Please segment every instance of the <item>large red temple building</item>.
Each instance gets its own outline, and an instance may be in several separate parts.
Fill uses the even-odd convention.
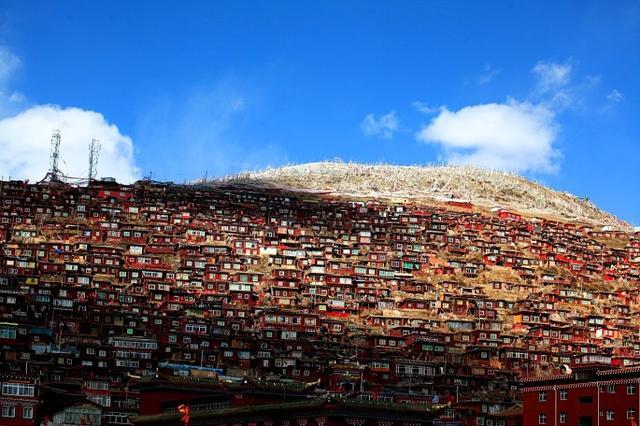
[[[579,368],[566,374],[540,378],[523,379],[521,386],[522,392],[524,425],[547,425],[551,426],[564,425],[592,426],[599,425],[637,425],[640,411],[640,367],[613,369],[587,366]]]

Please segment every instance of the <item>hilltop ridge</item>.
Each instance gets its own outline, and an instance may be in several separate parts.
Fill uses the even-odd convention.
[[[478,206],[488,208],[499,206],[513,209],[525,214],[549,216],[562,220],[613,226],[617,228],[628,229],[629,225],[611,214],[600,209],[586,198],[580,198],[570,193],[557,191],[513,173],[470,166],[437,165],[427,166],[400,166],[394,165],[349,163],[337,161],[323,161],[241,173],[206,183],[236,183],[274,187],[305,191],[323,191],[338,195],[432,200],[436,201],[459,200],[469,201]]]

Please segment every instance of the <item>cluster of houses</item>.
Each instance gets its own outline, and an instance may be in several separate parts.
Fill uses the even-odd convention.
[[[6,181],[0,183],[0,425],[66,424],[130,425],[154,423],[145,416],[176,414],[178,404],[188,403],[192,414],[213,409],[234,409],[258,390],[275,402],[300,404],[293,395],[345,407],[382,406],[431,410],[430,424],[505,426],[522,416],[520,380],[558,375],[569,366],[630,367],[640,361],[640,233],[519,215],[509,210],[482,211],[469,203],[444,205],[347,198],[237,185],[190,186],[144,181],[124,186],[105,179],[81,187],[58,182],[34,183]],[[400,418],[355,418],[353,424],[400,424]],[[213,386],[206,392],[188,391],[192,386]]]

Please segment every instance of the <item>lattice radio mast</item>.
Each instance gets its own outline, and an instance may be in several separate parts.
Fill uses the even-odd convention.
[[[92,139],[89,145],[89,173],[88,177],[89,181],[94,180],[97,175],[97,170],[98,158],[101,146],[98,139]]]
[[[59,152],[61,140],[61,134],[60,130],[55,129],[57,130],[53,130],[51,140],[50,166],[49,176],[51,181],[59,181],[61,173],[58,166],[59,156]]]

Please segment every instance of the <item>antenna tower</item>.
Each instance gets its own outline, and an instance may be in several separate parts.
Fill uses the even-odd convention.
[[[98,139],[92,139],[89,145],[89,173],[88,177],[89,181],[94,180],[97,175],[97,166],[99,153],[101,146]]]
[[[60,130],[55,129],[52,133],[51,142],[50,167],[49,176],[52,181],[59,181],[61,173],[58,166],[59,156],[59,152],[61,140],[61,134]]]

